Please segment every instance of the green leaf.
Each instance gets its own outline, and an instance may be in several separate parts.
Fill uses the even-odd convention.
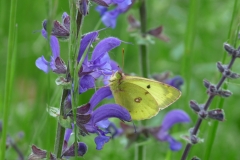
[[[55,117],[60,116],[60,112],[59,108],[53,107],[49,107],[45,109],[47,110],[47,112],[53,117]]]
[[[69,117],[66,118],[62,116],[59,116],[58,121],[62,127],[67,128],[68,128],[72,129],[71,120],[71,118]]]

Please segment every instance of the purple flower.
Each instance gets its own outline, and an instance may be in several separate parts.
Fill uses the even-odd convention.
[[[182,77],[180,76],[176,76],[170,79],[165,80],[164,82],[180,90],[181,85],[183,85],[184,81]]]
[[[112,10],[111,11],[107,11],[107,7],[99,6],[95,9],[100,13],[101,18],[102,16],[102,21],[106,27],[116,28],[116,21],[118,16],[123,13],[126,12],[132,3],[132,1],[130,0],[105,0],[105,1],[108,5],[112,4],[117,6]]]
[[[50,36],[50,45],[52,52],[52,54],[50,62],[47,61],[44,56],[38,58],[35,63],[38,68],[46,73],[47,73],[51,70],[56,73],[61,74],[67,73],[66,72],[67,68],[64,62],[60,57],[60,49],[58,39],[54,36]],[[42,33],[42,34],[46,39],[47,37],[47,33],[43,28]]]
[[[98,150],[102,149],[103,145],[108,142],[111,138],[111,137],[106,135],[110,132],[107,129],[111,123],[111,122],[108,121],[108,118],[112,118],[114,117],[122,120],[123,121],[131,121],[131,117],[128,111],[124,108],[119,105],[115,104],[105,104],[101,106],[94,110],[94,109],[103,99],[108,97],[112,95],[111,91],[109,87],[103,87],[101,88],[95,92],[88,104],[84,106],[90,106],[88,111],[85,113],[91,115],[91,119],[88,123],[84,124],[84,126],[89,133],[94,133],[98,135],[95,139],[96,147]],[[77,111],[82,110],[80,107]]]
[[[62,157],[64,156],[67,157],[75,156],[75,147],[74,142],[70,147],[66,147],[68,146],[68,142],[72,133],[72,129],[67,128],[65,131],[64,142],[62,152],[63,152]],[[79,142],[78,143],[78,156],[83,156],[87,151],[87,147],[85,143]],[[73,124],[72,126],[74,126]]]
[[[87,55],[83,62],[82,66],[78,74],[80,78],[79,85],[79,93],[82,93],[86,91],[91,88],[95,88],[95,80],[101,76],[105,77],[103,78],[108,80],[109,76],[115,71],[113,69],[117,67],[112,68],[111,62],[112,64],[112,62],[108,54],[109,51],[118,46],[122,43],[121,42],[120,40],[114,37],[109,37],[100,41],[96,46],[92,53],[92,55],[90,59],[89,60],[88,55]],[[91,44],[95,41],[98,35],[98,34],[97,30],[96,32],[91,32],[85,35],[84,36],[81,42],[78,58],[78,62],[79,62],[84,52],[89,52],[89,50],[87,50]]]
[[[169,142],[170,148],[173,151],[177,151],[181,149],[182,145],[181,143],[176,140],[169,134],[169,130],[174,124],[179,123],[185,123],[190,122],[190,117],[184,111],[180,110],[172,110],[166,114],[164,118],[161,126],[156,128],[152,128],[150,131],[150,132],[154,137],[160,141],[165,141]]]
[[[62,151],[63,152],[61,157],[71,157],[75,156],[75,146],[74,142],[71,146]],[[78,147],[78,151],[77,149],[78,156],[83,156],[87,151],[87,147],[85,143],[80,142],[79,141],[77,145]]]

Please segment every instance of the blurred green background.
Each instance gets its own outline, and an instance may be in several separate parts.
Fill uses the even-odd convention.
[[[198,116],[191,111],[188,104],[190,100],[195,100],[200,104],[205,102],[207,98],[206,89],[204,88],[202,80],[207,79],[214,83],[218,82],[220,75],[216,68],[216,62],[221,61],[224,54],[223,47],[223,43],[229,41],[228,34],[234,5],[234,1],[206,0],[197,1],[196,19],[196,23],[194,27],[194,44],[193,48],[189,54],[190,58],[184,59],[184,46],[187,29],[186,30],[188,17],[193,15],[189,14],[190,1],[186,0],[153,0],[147,2],[147,28],[150,29],[162,25],[164,26],[164,34],[170,38],[169,42],[164,42],[154,38],[156,44],[148,46],[150,74],[171,71],[173,75],[182,75],[184,79],[188,76],[190,77],[189,89],[186,88],[186,82],[182,88],[182,97],[170,107],[160,113],[148,122],[149,125],[154,126],[160,125],[163,117],[168,111],[176,108],[185,110],[190,116],[192,120],[191,124],[178,125],[174,127],[173,132],[183,132],[187,133],[188,129],[194,125]],[[60,103],[61,89],[54,84],[57,77],[54,73],[48,75],[38,69],[35,65],[35,60],[39,57],[43,55],[48,58],[51,54],[46,40],[40,35],[41,25],[42,21],[47,18],[48,9],[47,5],[48,1],[35,1],[25,0],[23,1],[18,1],[16,22],[18,30],[17,49],[15,68],[15,72],[11,105],[11,112],[8,124],[8,134],[12,137],[16,137],[18,132],[24,132],[24,137],[16,140],[17,145],[26,157],[31,153],[30,146],[34,144],[41,148],[53,151],[56,127],[56,120],[48,115],[46,111],[47,105],[58,107]],[[220,122],[211,153],[210,159],[239,159],[240,155],[239,149],[240,145],[238,138],[240,131],[240,109],[239,111],[240,81],[229,81],[235,84],[229,83],[228,88],[233,92],[233,96],[224,100],[224,105],[226,121]],[[125,48],[125,58],[124,73],[131,73],[140,74],[139,63],[139,50],[134,38],[127,31],[128,26],[127,21],[127,15],[132,14],[139,19],[137,6],[125,13],[118,18],[116,29],[106,29],[100,32],[100,38],[111,36],[117,37],[124,41],[133,43],[135,45],[123,44],[110,52],[111,57],[121,65],[122,63],[122,48]],[[106,160],[133,159],[134,155],[134,145],[126,149],[126,139],[123,137],[115,139],[106,144],[103,150],[99,151],[95,149],[94,136],[89,136],[82,139],[88,146],[88,152],[83,158],[87,160]],[[3,103],[5,80],[7,50],[10,1],[1,1],[0,8],[0,45],[0,57],[1,61],[0,66],[0,107],[0,120],[3,112],[2,107]],[[192,147],[188,158],[195,156],[203,158],[206,151],[209,131],[213,125],[214,121],[205,121],[200,129],[199,136],[204,139],[204,142]],[[147,147],[147,159],[164,159],[169,152],[168,144],[151,139],[145,144]],[[94,9],[97,4],[91,3],[89,15],[85,17],[83,29],[83,33],[92,31],[95,27],[99,20],[99,15]],[[63,12],[69,12],[68,1],[52,1],[56,10],[52,9],[54,19],[60,20]],[[68,55],[68,44],[65,42],[60,42],[61,48],[61,56],[66,62]],[[17,156],[11,147],[6,152],[6,160],[17,159]],[[239,22],[239,12],[238,9],[234,19],[232,35],[236,34],[236,29]],[[180,152],[171,152],[171,159],[179,159],[185,146],[185,142],[183,141],[184,146]],[[93,91],[90,91],[80,97],[83,103],[88,101]],[[216,97],[210,108],[212,109],[217,108],[220,98]],[[238,59],[232,69],[237,72],[240,71],[240,62]],[[185,61],[190,62],[188,68],[184,70],[183,68]],[[102,23],[98,29],[105,28]],[[227,57],[226,64],[231,58]]]

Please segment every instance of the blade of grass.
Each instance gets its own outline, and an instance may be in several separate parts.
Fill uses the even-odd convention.
[[[187,102],[189,99],[190,92],[188,91],[190,90],[191,76],[190,78],[191,72],[188,70],[190,69],[192,65],[191,60],[193,57],[193,51],[195,35],[196,25],[198,6],[198,0],[191,0],[189,6],[188,18],[187,23],[185,36],[184,45],[184,52],[181,71],[181,74],[184,78],[186,82],[186,90],[185,94],[186,94],[185,98],[185,102]]]
[[[9,37],[8,42],[7,61],[6,73],[5,84],[5,92],[3,110],[3,121],[1,143],[1,149],[0,154],[1,152],[1,157],[0,159],[5,159],[6,143],[6,138],[8,126],[8,121],[10,113],[11,107],[10,103],[11,101],[12,89],[14,73],[14,67],[13,62],[16,61],[12,58],[16,57],[14,52],[16,52],[16,32],[17,34],[16,25],[16,16],[17,4],[17,0],[12,0],[11,2],[9,26]]]

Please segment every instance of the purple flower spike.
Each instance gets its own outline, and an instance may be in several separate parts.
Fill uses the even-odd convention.
[[[104,144],[108,142],[110,139],[110,137],[106,136],[99,135],[99,137],[98,135],[95,139],[95,142],[97,146],[96,147],[97,150],[101,150],[103,148]]]
[[[162,127],[161,125],[160,128],[156,128],[153,130],[151,132],[154,137],[160,141],[165,141],[169,142],[170,148],[171,150],[176,151],[180,150],[182,146],[182,144],[174,139],[174,138],[170,136],[168,132],[169,130],[174,124],[179,123],[185,123],[190,122],[190,117],[184,111],[180,110],[173,110],[166,114],[165,116],[162,123]]]

